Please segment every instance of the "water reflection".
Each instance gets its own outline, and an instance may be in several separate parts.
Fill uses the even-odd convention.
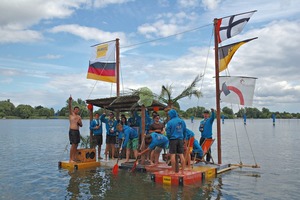
[[[69,177],[70,177],[68,186],[67,184],[65,199],[139,199],[170,199],[175,200],[180,199],[184,200],[203,199],[221,199],[222,195],[222,177],[218,177],[217,179],[213,179],[207,180],[201,184],[194,185],[176,186],[163,185],[161,184],[152,182],[148,173],[131,173],[125,170],[119,170],[119,174],[116,176],[112,175],[111,169],[101,168],[101,167],[94,170],[81,170],[68,172]]]
[[[93,170],[87,170],[69,171],[68,173],[70,177],[68,186],[66,187],[67,193],[64,199],[91,199],[89,198],[103,199],[105,196],[105,194],[110,187],[110,178],[111,180],[110,174],[106,173],[105,170],[101,169]]]

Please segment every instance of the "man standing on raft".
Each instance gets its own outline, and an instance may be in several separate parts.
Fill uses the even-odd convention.
[[[168,113],[170,119],[167,123],[167,127],[166,130],[167,136],[169,139],[169,151],[171,158],[172,169],[175,173],[176,163],[175,165],[176,160],[175,158],[176,154],[178,154],[180,158],[182,167],[182,171],[184,170],[185,166],[184,149],[186,134],[186,125],[184,121],[185,120],[180,119],[178,116],[177,112],[173,109],[171,109]]]
[[[79,107],[75,106],[73,110],[72,109],[72,98],[70,95],[68,104],[69,106],[69,119],[70,123],[69,136],[69,140],[71,145],[70,154],[70,158],[69,162],[76,162],[76,154],[78,145],[80,142],[80,136],[79,127],[82,127],[82,122],[81,118],[79,114]]]

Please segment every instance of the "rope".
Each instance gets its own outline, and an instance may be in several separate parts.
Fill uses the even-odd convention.
[[[124,46],[119,47],[121,48],[127,48],[135,46],[144,45],[142,44],[150,43],[161,40],[176,36],[186,33],[190,32],[206,27],[211,25],[212,24],[207,24],[205,25],[191,29],[184,31],[180,32],[164,37],[157,38],[155,39],[142,42],[130,45]]]
[[[241,159],[241,155],[240,150],[238,137],[237,133],[236,122],[236,121],[233,117],[234,126],[235,134],[237,145],[238,150],[239,158],[240,163],[242,163]],[[233,107],[231,103],[231,108],[233,111]]]
[[[208,60],[210,52],[210,48],[212,43],[213,33],[214,33],[213,28],[211,34],[211,35],[209,43],[209,47],[207,51],[207,54],[204,68],[203,72],[202,77],[200,88],[200,92],[202,92],[203,85],[204,79],[206,73],[206,69],[208,64]],[[197,106],[195,112],[196,112],[199,105],[199,102],[200,98],[198,98],[197,102]],[[194,127],[194,123],[192,123],[192,131]]]
[[[251,143],[249,137],[246,126],[244,126],[244,127],[246,134],[249,144],[252,154],[253,158],[254,161],[256,166],[257,166],[257,164],[253,151]]]

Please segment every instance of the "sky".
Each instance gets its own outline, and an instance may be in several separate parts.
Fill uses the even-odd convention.
[[[63,0],[0,0],[0,101],[9,99],[16,106],[20,104],[27,104],[34,107],[39,105],[57,110],[65,106],[67,98],[71,95],[75,99],[89,99],[110,97],[116,94],[115,84],[97,81],[86,78],[89,60],[92,54],[92,45],[120,38],[121,94],[126,93],[131,89],[147,87],[155,93],[160,93],[161,85],[172,85],[174,98],[192,82],[197,74],[203,74],[202,78],[197,86],[203,95],[200,99],[194,98],[186,98],[179,101],[182,110],[196,106],[202,106],[206,108],[215,108],[214,49],[212,34],[214,18],[220,18],[245,12],[257,10],[246,25],[241,33],[225,41],[223,45],[255,37],[259,38],[240,47],[232,59],[226,72],[219,75],[248,76],[257,78],[254,94],[253,107],[260,109],[267,108],[272,112],[278,111],[295,113],[300,112],[300,78],[299,74],[300,42],[300,0],[254,0],[250,1],[232,0]],[[221,108],[226,106],[236,111],[240,106],[222,103]]]

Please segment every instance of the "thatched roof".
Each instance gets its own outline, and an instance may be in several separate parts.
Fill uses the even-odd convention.
[[[135,110],[139,110],[141,109],[141,105],[140,107],[137,102],[140,100],[139,96],[131,95],[127,95],[129,96],[123,96],[106,98],[96,99],[90,99],[86,100],[86,103],[103,108],[105,108],[109,110],[115,111],[117,110],[121,112]],[[147,107],[148,110],[153,110],[153,107],[157,107],[160,109],[158,110],[163,110],[166,106],[166,105],[156,100],[153,100],[153,102],[151,106]]]

